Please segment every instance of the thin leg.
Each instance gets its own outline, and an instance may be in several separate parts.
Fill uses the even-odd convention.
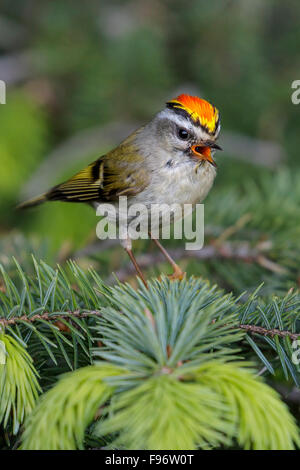
[[[146,288],[148,288],[147,282],[146,281],[140,268],[132,251],[130,248],[125,247],[125,250],[129,256],[135,268],[138,275],[142,281]]]
[[[173,280],[177,279],[181,280],[185,277],[186,273],[181,270],[181,269],[169,254],[166,250],[156,238],[152,238],[152,237],[151,233],[149,233],[151,238],[156,245],[163,254],[167,260],[171,265],[173,269],[173,274],[168,277]]]

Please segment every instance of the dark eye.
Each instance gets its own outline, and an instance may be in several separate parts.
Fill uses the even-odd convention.
[[[182,128],[179,128],[177,132],[178,136],[181,140],[187,140],[189,137],[189,132],[186,130]]]

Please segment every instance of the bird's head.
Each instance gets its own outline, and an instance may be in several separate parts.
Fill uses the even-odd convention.
[[[182,94],[166,103],[166,108],[158,114],[153,122],[156,127],[156,134],[157,140],[167,152],[178,157],[187,157],[197,161],[202,160],[216,166],[212,156],[215,150],[221,150],[216,142],[220,129],[220,119],[219,112],[215,107],[205,100],[198,97]]]

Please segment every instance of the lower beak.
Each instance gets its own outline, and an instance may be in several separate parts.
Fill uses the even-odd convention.
[[[213,159],[211,154],[211,150],[210,147],[206,147],[197,145],[193,145],[191,148],[192,151],[195,156],[200,159],[208,161],[211,164],[215,167],[217,167],[217,165]]]

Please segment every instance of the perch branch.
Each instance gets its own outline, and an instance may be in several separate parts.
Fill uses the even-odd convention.
[[[286,272],[285,268],[276,263],[275,263],[264,256],[260,250],[256,248],[251,248],[247,242],[243,242],[238,244],[234,244],[226,242],[220,246],[218,245],[210,245],[206,246],[200,250],[190,251],[185,251],[183,248],[167,249],[172,258],[177,260],[182,259],[195,259],[199,260],[220,259],[229,259],[249,263],[255,263],[273,272],[281,274],[285,274]],[[137,261],[141,269],[146,269],[159,263],[164,261],[164,258],[161,253],[149,254],[150,253],[137,256]],[[128,264],[127,266],[119,270],[115,273],[119,280],[123,283],[130,275],[134,274],[133,268]]]
[[[300,337],[300,333],[293,333],[289,331],[285,330],[280,330],[275,328],[273,329],[269,329],[262,327],[254,325],[244,324],[239,324],[238,327],[250,333],[254,334],[258,334],[264,336],[270,336],[272,337],[276,336],[283,337],[289,337],[290,339],[295,340],[299,338]]]
[[[25,315],[8,319],[4,318],[0,318],[0,326],[6,327],[8,326],[15,325],[18,323],[26,322],[31,323],[42,320],[48,321],[62,319],[72,319],[72,317],[81,318],[86,318],[92,316],[101,317],[100,311],[96,310],[87,312],[81,312],[78,310],[75,311],[70,311],[67,313],[61,313],[52,314],[48,312],[41,314],[37,314],[30,317]]]
[[[30,317],[25,315],[8,319],[4,318],[0,318],[0,326],[4,327],[16,325],[18,323],[26,322],[31,323],[42,320],[47,321],[55,320],[56,321],[63,319],[72,319],[72,317],[81,318],[85,318],[93,316],[97,317],[101,317],[101,312],[98,310],[80,312],[79,309],[75,311],[70,311],[66,314],[67,313],[61,313],[52,314],[48,312],[41,314],[37,314]],[[269,329],[255,325],[245,324],[238,324],[237,327],[246,331],[253,334],[257,334],[265,336],[271,336],[288,337],[294,340],[300,338],[300,333],[293,333],[289,331],[276,329],[277,328]],[[154,326],[154,320],[152,314],[145,308],[145,314],[151,321]]]

